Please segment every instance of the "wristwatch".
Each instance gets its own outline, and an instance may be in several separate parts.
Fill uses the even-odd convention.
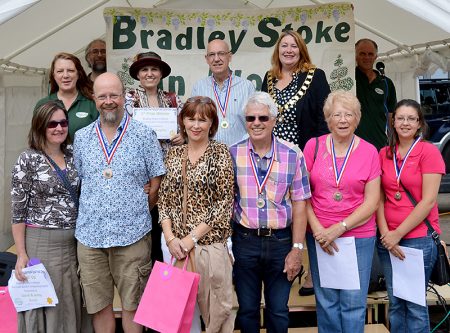
[[[349,230],[347,225],[346,222],[342,221],[340,223],[344,228],[347,232]]]
[[[299,249],[299,250],[303,250],[304,246],[303,247],[303,243],[293,243],[292,246],[292,248]]]

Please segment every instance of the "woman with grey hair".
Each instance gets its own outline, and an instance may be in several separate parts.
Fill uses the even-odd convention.
[[[331,133],[308,141],[304,150],[307,167],[310,174],[312,197],[307,203],[307,211],[309,228],[306,237],[317,307],[317,319],[319,332],[364,332],[366,302],[376,233],[375,214],[380,194],[380,165],[376,148],[354,134],[361,117],[360,104],[357,98],[349,92],[335,91],[328,96],[324,105],[324,116]],[[335,239],[354,236],[360,285],[357,290],[346,290],[321,287],[317,251],[322,251],[331,256],[339,250]]]

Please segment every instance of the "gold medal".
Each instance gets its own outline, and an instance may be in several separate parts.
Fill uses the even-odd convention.
[[[264,199],[260,198],[258,198],[257,201],[257,207],[259,208],[263,208],[265,206],[265,202]]]
[[[227,129],[229,126],[229,124],[227,120],[225,119],[223,119],[221,123],[221,127],[224,129]]]
[[[112,169],[108,168],[104,170],[103,171],[103,177],[106,179],[111,179],[113,177],[113,173]]]
[[[395,200],[399,201],[400,199],[401,201],[402,196],[400,192],[398,191],[397,191],[394,196]]]
[[[334,200],[339,202],[340,201],[343,199],[342,193],[338,191],[334,193],[333,198]]]

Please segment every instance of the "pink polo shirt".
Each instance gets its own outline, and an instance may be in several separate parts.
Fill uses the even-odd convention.
[[[439,151],[433,144],[421,141],[417,144],[411,152],[402,171],[401,178],[402,183],[411,193],[418,203],[422,198],[422,175],[435,173],[440,174],[445,174],[445,164]],[[379,156],[382,170],[381,180],[386,199],[384,206],[384,212],[389,230],[395,230],[406,218],[410,214],[414,207],[400,185],[400,190],[397,186],[393,159],[388,159],[386,155],[387,146],[380,150]],[[415,238],[427,236],[427,227],[424,223],[420,223],[417,227],[410,231],[404,238]],[[438,208],[436,203],[427,217],[433,227],[439,234],[441,233],[438,220]],[[398,189],[401,194],[401,198],[399,201],[395,200],[394,196]],[[397,153],[399,165],[403,161]]]
[[[336,191],[336,188],[331,154],[327,151],[326,142],[327,135],[319,137],[319,145],[316,159],[314,162],[314,153],[316,142],[315,138],[308,141],[305,147],[304,151],[307,167],[310,173],[311,193],[312,191],[311,203],[316,216],[324,227],[328,227],[343,220],[347,217],[364,202],[364,195],[365,185],[372,180],[380,176],[381,173],[377,150],[374,146],[362,139],[361,138],[359,144],[354,150],[350,157],[340,183],[339,190],[343,196],[343,200],[337,201],[333,200],[333,195]],[[353,236],[357,238],[365,238],[375,236],[376,232],[375,214],[370,217],[366,223],[351,230],[344,233],[341,237],[346,237]],[[345,157],[337,158],[337,164],[340,169]]]

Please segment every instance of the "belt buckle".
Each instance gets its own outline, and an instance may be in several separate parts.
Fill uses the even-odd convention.
[[[272,234],[272,229],[268,228],[258,228],[257,235],[261,237],[270,237]]]

